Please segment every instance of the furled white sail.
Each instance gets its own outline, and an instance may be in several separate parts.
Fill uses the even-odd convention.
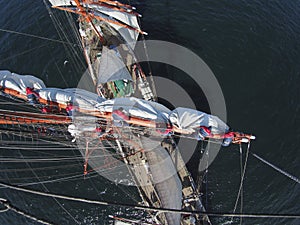
[[[158,103],[154,104],[149,104],[149,101],[144,100],[132,97],[128,98],[117,98],[109,100],[104,101],[101,103],[97,105],[97,110],[101,111],[102,112],[112,112],[121,108],[125,112],[130,116],[135,117],[163,122],[167,122],[167,116],[170,111],[165,107],[164,107]],[[164,109],[164,111],[160,111],[160,109]]]
[[[99,16],[102,14],[115,19],[124,23],[140,31],[140,27],[137,20],[137,16],[124,12],[119,11],[102,6],[101,6],[94,4],[83,4],[83,6],[90,8],[97,11],[101,13]],[[109,23],[113,28],[117,30],[131,48],[134,49],[139,33],[135,30],[130,29],[111,23]],[[75,1],[65,0],[49,0],[53,7],[54,6],[76,6],[76,5]]]
[[[9,88],[13,90],[17,91],[22,94],[26,94],[26,87],[28,87],[36,89],[40,89],[45,88],[45,85],[43,81],[38,78],[31,75],[19,75],[6,70],[2,70],[4,71],[0,71],[0,86],[4,88]]]
[[[76,6],[76,5],[75,1],[71,0],[49,0],[49,1],[52,5],[53,6]]]
[[[129,116],[142,118],[159,122],[171,123],[180,129],[187,131],[189,133],[197,132],[200,126],[211,127],[211,132],[215,134],[223,134],[229,131],[229,127],[224,122],[217,117],[203,112],[187,108],[176,108],[175,110],[171,111],[161,104],[136,98],[117,98],[109,100],[100,97],[96,94],[88,91],[76,88],[63,89],[55,88],[46,88],[44,82],[38,78],[30,75],[19,75],[6,70],[0,72],[0,86],[3,88],[9,88],[23,94],[26,94],[26,87],[32,87],[37,90],[41,98],[49,101],[53,101],[62,104],[66,104],[71,102],[82,109],[95,110],[102,112],[111,112],[122,109]],[[104,68],[102,74],[107,74],[99,80],[105,82],[117,79],[125,79],[132,80],[126,67],[122,69],[115,63],[119,61],[104,55],[100,58],[105,60],[105,64],[101,64]],[[109,50],[107,56],[111,55],[118,58],[114,50]],[[112,68],[110,71],[107,67]]]
[[[101,84],[106,83],[110,81],[121,80],[131,80],[132,82],[132,78],[129,72],[124,63],[121,59],[117,50],[118,49],[111,49],[111,50],[104,46],[103,45],[102,55],[100,59],[98,74],[98,84]]]
[[[229,129],[229,127],[221,120],[217,117],[203,112],[187,108],[185,108],[179,107],[172,111],[169,116],[170,121],[175,125],[181,129],[186,130],[191,133],[195,132],[200,126],[211,127],[211,132],[217,134],[221,134],[226,133]]]
[[[91,110],[95,109],[96,105],[105,100],[96,94],[86,91],[82,89],[74,88],[65,89],[53,88],[45,88],[40,90],[39,89],[39,94],[42,99],[44,99],[48,101],[52,101],[56,102],[60,104],[66,104],[69,102],[81,108],[82,109],[86,109]]]

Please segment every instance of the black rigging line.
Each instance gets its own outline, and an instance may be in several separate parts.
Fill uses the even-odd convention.
[[[212,212],[194,211],[174,209],[162,208],[151,207],[145,206],[140,206],[129,204],[120,203],[105,201],[94,200],[75,197],[62,195],[51,193],[47,193],[16,186],[9,184],[0,182],[0,186],[14,190],[24,192],[47,197],[51,197],[55,198],[84,203],[99,205],[109,206],[126,207],[135,209],[140,210],[152,211],[164,213],[171,213],[191,215],[205,215],[213,217],[231,217],[254,218],[265,218],[296,219],[300,219],[300,215],[294,214],[270,214],[250,213],[246,214],[246,213],[241,214],[241,213]]]
[[[48,38],[46,37],[36,35],[20,32],[15,31],[11,30],[5,29],[0,28],[0,31],[4,32],[9,33],[20,35],[21,35],[34,38],[50,41],[58,43],[71,45],[74,46],[80,46],[77,44],[68,42],[60,40]]]
[[[275,165],[271,163],[254,153],[250,152],[252,156],[259,160],[265,164],[269,166],[278,172],[289,178],[299,184],[300,184],[300,179],[296,177],[281,169]]]

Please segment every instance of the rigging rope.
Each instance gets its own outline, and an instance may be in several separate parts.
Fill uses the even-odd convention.
[[[253,156],[262,162],[271,167],[282,174],[294,181],[298,183],[299,185],[300,183],[300,179],[284,171],[278,167],[267,161],[256,154],[255,153],[251,153]]]
[[[0,202],[4,207],[5,205],[5,209],[1,210],[0,213],[5,212],[9,210],[11,210],[17,213],[18,214],[30,219],[36,222],[47,225],[52,225],[52,223],[47,222],[44,220],[38,218],[15,207],[11,205],[7,199],[0,198]]]
[[[80,223],[75,219],[75,218],[58,200],[59,199],[54,198],[53,199],[60,207],[61,209],[62,207],[63,211],[65,211],[73,220],[74,221],[78,224]],[[39,181],[41,181],[37,174],[36,173],[32,168],[30,164],[27,161],[26,164],[31,170],[34,175],[37,179]],[[42,186],[46,192],[49,192],[49,189],[43,184],[45,183],[41,183]],[[20,155],[24,158],[24,157],[19,150]]]
[[[2,63],[13,58],[15,58],[19,56],[23,55],[38,49],[49,45],[48,43],[46,44],[45,44],[29,49],[19,53],[13,55],[6,58],[0,60],[0,63]],[[11,103],[6,103],[9,104]]]
[[[59,37],[63,40],[67,40],[67,43],[71,43],[70,39],[70,35],[65,31],[67,30],[73,32],[73,36],[72,34],[71,37],[75,36],[76,40],[75,41],[80,44],[72,45],[67,45],[69,46],[64,45],[65,51],[67,54],[69,59],[72,60],[72,64],[74,68],[78,73],[82,73],[82,68],[86,68],[84,61],[75,49],[74,46],[78,46],[82,53],[83,49],[81,44],[80,36],[73,19],[69,12],[65,12],[64,14],[66,18],[69,23],[70,27],[65,28],[63,27],[64,23],[61,23],[59,19],[52,11],[48,4],[50,2],[46,2],[46,0],[42,0],[47,10]]]
[[[149,56],[146,44],[146,40],[145,39],[144,34],[140,35],[142,36],[142,41],[145,54],[147,62],[149,72],[149,76],[152,88],[153,93],[155,100],[156,101],[157,101],[157,97],[158,98],[155,85],[152,72],[150,62]],[[138,21],[140,25],[141,23],[141,21],[139,17],[138,16]]]
[[[0,31],[14,34],[21,35],[34,38],[50,41],[58,43],[71,45],[73,46],[77,46],[78,44],[68,42],[60,40],[48,38],[46,37],[36,35],[20,32],[15,31],[11,30],[5,29],[0,28]]]
[[[47,193],[39,191],[24,188],[5,183],[0,182],[0,186],[8,188],[13,190],[20,191],[25,193],[29,193],[41,196],[57,198],[66,200],[98,205],[109,206],[127,207],[135,209],[142,210],[154,211],[164,213],[173,213],[191,215],[204,215],[216,217],[232,217],[255,218],[271,218],[300,219],[300,215],[292,214],[262,214],[252,213],[244,214],[216,212],[193,211],[176,209],[160,208],[144,206],[140,206],[129,204],[120,203],[105,201],[87,199],[69,196],[62,195],[51,193]]]
[[[242,214],[243,202],[243,183],[245,175],[247,163],[250,149],[250,142],[249,142],[247,147],[246,156],[244,164],[244,167],[242,164],[242,146],[240,143],[240,149],[239,147],[240,152],[241,170],[241,178],[240,185],[236,201],[234,207],[233,213],[235,213],[237,206],[239,198],[241,199],[241,205],[240,214]],[[242,223],[242,216],[240,219],[240,223]],[[233,222],[233,216],[231,219],[231,222]]]
[[[242,145],[241,143],[239,144],[240,148],[240,168],[241,178],[240,185],[241,183],[240,205],[240,212],[242,215],[243,211],[243,184],[245,172],[243,172],[243,169],[244,171],[247,165],[245,160],[245,164],[243,168],[243,156]],[[242,225],[242,217],[240,217],[240,225]],[[248,144],[248,150],[250,147],[250,141]],[[247,153],[247,158],[248,156],[248,151]]]

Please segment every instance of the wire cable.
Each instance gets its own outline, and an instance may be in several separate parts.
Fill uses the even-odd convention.
[[[51,193],[47,193],[30,189],[24,188],[1,182],[0,181],[0,186],[8,188],[16,191],[20,191],[25,193],[29,193],[41,196],[47,197],[51,197],[61,199],[78,202],[97,205],[108,206],[127,207],[139,210],[154,211],[164,213],[173,213],[191,215],[204,215],[215,217],[232,217],[255,218],[267,218],[296,219],[300,219],[300,215],[294,214],[269,214],[247,213],[249,214],[243,213],[244,214],[236,213],[212,212],[195,211],[175,209],[164,208],[160,208],[145,206],[140,206],[129,204],[106,201],[103,201],[88,199],[69,196],[62,195]]]
[[[52,223],[50,223],[44,220],[38,218],[17,208],[10,204],[11,203],[7,200],[2,198],[0,198],[0,201],[3,206],[5,206],[5,209],[1,210],[0,213],[5,212],[9,210],[11,210],[18,214],[30,219],[36,222],[47,225],[52,225]]]
[[[68,214],[73,220],[75,222],[78,224],[80,224],[79,221],[77,221],[73,215],[63,206],[64,205],[60,203],[57,198],[53,198],[54,201],[58,204],[60,208]],[[27,162],[26,161],[26,165],[30,168],[32,172],[39,182],[41,182],[41,180],[34,170],[32,169],[31,165]],[[49,190],[45,185],[44,183],[41,183],[42,186],[46,192],[49,192]],[[20,153],[20,154],[22,157],[24,156]]]
[[[256,154],[255,153],[251,153],[253,156],[262,162],[271,167],[282,174],[299,184],[300,184],[300,179],[292,175],[287,172],[284,171],[278,167],[274,165],[266,160],[262,158]]]
[[[14,34],[30,37],[40,39],[49,41],[58,43],[71,45],[75,46],[79,45],[77,44],[68,42],[60,40],[54,39],[49,38],[41,36],[31,34],[20,32],[15,31],[11,30],[5,29],[0,28],[0,31]]]

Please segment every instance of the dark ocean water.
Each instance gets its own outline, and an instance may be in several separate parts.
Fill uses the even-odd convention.
[[[173,42],[186,47],[201,57],[213,71],[222,89],[226,102],[228,124],[235,129],[255,134],[258,139],[252,143],[251,150],[266,159],[299,178],[300,176],[300,154],[298,150],[300,143],[300,118],[299,114],[300,104],[300,40],[300,1],[246,1],[242,0],[220,1],[201,0],[197,1],[164,1],[152,0],[150,1],[131,1],[142,15],[142,28],[150,34],[145,39],[155,39]],[[61,44],[34,38],[0,31],[0,68],[9,70],[22,74],[33,74],[43,79],[47,86],[66,87],[75,87],[85,68],[78,63],[82,56],[75,62]],[[273,213],[300,214],[300,186],[249,155],[244,187],[243,213]],[[239,152],[237,146],[222,149],[210,167],[207,179],[207,196],[205,204],[209,211],[232,212],[235,202],[240,180]],[[60,39],[42,1],[31,0],[21,1],[2,1],[0,3],[0,29],[7,29],[55,39]],[[138,198],[134,190],[116,187],[98,176],[92,179],[57,183],[46,185],[49,190],[59,193],[98,199],[130,201],[131,197]],[[1,196],[9,199],[16,206],[43,218],[59,224],[76,224],[75,220],[53,200],[1,189]],[[85,224],[108,224],[107,214],[111,212],[130,213],[130,211],[59,201],[78,222]],[[295,225],[300,224],[300,220],[280,219],[244,219],[242,224],[280,224]],[[0,214],[0,224],[34,224],[29,220],[10,212]],[[9,173],[3,169],[12,168],[17,165],[1,163],[1,180],[7,182],[22,181],[19,172]],[[171,67],[164,67],[165,77],[173,77],[180,85],[194,85],[180,77],[180,73]],[[77,174],[83,170],[79,167],[70,168],[64,173]],[[215,224],[224,224],[229,218],[214,219]],[[16,151],[10,154],[17,156],[25,153]],[[161,73],[158,67],[154,67],[153,73]],[[33,188],[44,190],[43,186],[33,186]],[[208,112],[207,105],[203,103],[203,110]],[[51,176],[54,172],[47,172],[43,176]],[[69,61],[68,65],[64,66],[65,59]],[[106,194],[100,194],[107,188]],[[65,27],[69,26],[66,20]],[[2,155],[9,153],[3,151]],[[73,47],[79,51],[78,47]]]

